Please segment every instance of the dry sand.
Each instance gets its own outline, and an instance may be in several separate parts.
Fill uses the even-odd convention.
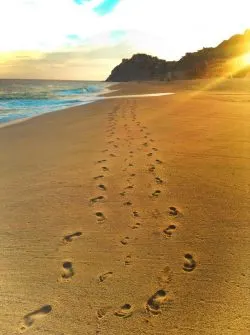
[[[250,94],[243,82],[232,81],[207,92],[198,91],[204,82],[186,82],[170,84],[122,84],[120,94],[131,94],[175,91],[177,95],[151,98],[132,98],[108,100],[45,115],[0,130],[0,245],[1,259],[0,294],[1,298],[0,335],[30,334],[67,335],[174,334],[249,335],[249,261],[248,226],[249,222]]]

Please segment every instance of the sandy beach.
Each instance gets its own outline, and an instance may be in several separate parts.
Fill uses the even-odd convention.
[[[133,334],[210,335],[249,335],[249,226],[250,135],[249,130],[250,80],[235,80],[208,91],[199,89],[206,82],[192,81],[165,83],[126,83],[116,86],[114,94],[136,94],[174,92],[172,96],[111,99],[44,115],[0,129],[0,246],[1,258],[0,294],[1,298],[0,335],[34,334],[63,335],[129,335]]]

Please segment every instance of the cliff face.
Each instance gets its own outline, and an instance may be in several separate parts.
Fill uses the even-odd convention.
[[[166,80],[173,79],[196,78],[206,78],[220,76],[230,76],[232,71],[234,76],[245,76],[250,70],[250,66],[242,68],[238,71],[234,71],[232,63],[235,58],[240,56],[248,50],[250,53],[250,30],[248,30],[242,35],[234,35],[229,39],[224,41],[215,48],[205,48],[193,53],[188,53],[178,61],[169,62],[144,54],[136,54],[130,59],[123,59],[121,64],[115,67],[106,81],[121,82],[119,81],[148,80]]]

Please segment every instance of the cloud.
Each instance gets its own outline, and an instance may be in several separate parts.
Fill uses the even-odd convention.
[[[240,0],[234,1],[222,0],[218,1],[200,0],[156,0],[152,1],[146,0],[13,0],[0,0],[0,61],[1,65],[0,76],[7,76],[12,63],[18,76],[26,73],[17,67],[23,65],[18,57],[28,55],[30,62],[30,69],[27,61],[24,69],[31,74],[34,70],[34,76],[56,76],[69,78],[71,66],[79,61],[78,74],[72,71],[72,78],[76,77],[88,78],[93,77],[103,79],[108,76],[109,72],[122,58],[130,56],[132,52],[145,52],[169,60],[178,59],[188,51],[193,51],[206,46],[214,46],[234,34],[243,32],[249,25],[249,17],[250,5],[249,0]],[[53,57],[52,67],[65,69],[62,73],[50,71],[42,74],[35,69],[34,64],[39,67],[42,63],[47,72]],[[47,59],[43,64],[41,59]],[[15,75],[12,69],[10,75]]]

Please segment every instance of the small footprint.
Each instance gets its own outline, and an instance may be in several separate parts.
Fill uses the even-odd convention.
[[[117,157],[115,154],[111,153],[110,156],[111,157]]]
[[[120,194],[121,196],[125,196],[126,194],[126,192],[121,192]]]
[[[114,313],[114,315],[118,316],[119,317],[126,318],[131,316],[133,312],[133,309],[131,305],[129,304],[123,304],[125,305],[121,306],[119,310]]]
[[[92,179],[97,180],[105,177],[104,176],[104,175],[100,175],[95,177]]]
[[[161,160],[157,159],[156,158],[156,163],[161,164],[163,163]]]
[[[147,147],[148,145],[148,143],[146,142],[142,144],[144,145],[143,146]]]
[[[158,151],[158,149],[154,147],[155,148],[151,148],[153,149],[151,150]]]
[[[105,199],[104,196],[100,196],[90,199],[91,204],[92,203],[96,203],[97,202]]]
[[[108,171],[110,170],[106,167],[102,167],[102,170],[104,171]]]
[[[153,192],[152,195],[154,197],[158,197],[160,195],[161,191],[159,190],[157,190]]]
[[[130,185],[125,188],[126,189],[133,189],[135,187],[132,185]]]
[[[184,271],[189,272],[190,272],[194,270],[196,266],[196,261],[194,260],[192,255],[188,253],[184,255],[185,260],[183,268]]]
[[[134,165],[131,163],[130,162],[128,166],[132,167]]]
[[[99,276],[99,281],[102,282],[113,275],[113,272],[107,272]]]
[[[137,211],[133,211],[133,213],[132,213],[134,217],[139,217],[139,213]]]
[[[62,275],[61,277],[66,280],[71,279],[69,278],[73,277],[74,273],[73,267],[71,262],[70,262],[67,261],[63,263],[63,270]]]
[[[120,242],[122,243],[120,244],[127,245],[128,244],[129,238],[130,237],[127,237],[123,238]]]
[[[125,206],[131,206],[132,204],[132,202],[128,201],[122,204]]]
[[[104,221],[106,219],[103,213],[101,212],[96,212],[95,214],[97,218],[97,221],[100,222]]]
[[[163,232],[167,237],[171,237],[173,232],[176,228],[176,226],[174,225],[170,225],[165,229],[164,228]]]
[[[161,184],[163,183],[163,181],[160,177],[156,177],[156,179],[155,177],[156,183]]]
[[[110,309],[110,307],[106,307],[108,308],[101,308],[98,310],[97,311],[97,317],[99,320],[103,318],[107,314]]]
[[[155,166],[151,166],[148,170],[150,172],[154,172],[155,168]]]
[[[100,185],[99,183],[98,188],[104,191],[108,190],[107,189],[105,185],[101,184]]]
[[[99,164],[107,161],[105,160],[100,160],[96,162]]]
[[[21,326],[20,331],[23,332],[27,330],[28,328],[32,326],[35,321],[39,319],[44,317],[52,311],[52,306],[50,305],[45,305],[39,309],[24,316],[24,324]]]
[[[82,232],[75,232],[75,233],[68,235],[66,235],[63,239],[64,242],[72,242],[73,240],[74,239],[82,235]]]
[[[138,229],[139,228],[141,224],[138,222],[130,228],[134,229]]]
[[[149,298],[146,305],[146,309],[153,314],[157,315],[157,314],[161,313],[161,305],[165,302],[167,297],[167,293],[166,291],[161,289],[162,290],[157,291],[153,296]]]
[[[125,260],[125,264],[126,266],[131,265],[131,255],[127,255],[129,256],[126,256]]]
[[[154,154],[151,153],[148,153],[147,156],[150,157]]]
[[[177,216],[178,214],[178,210],[174,207],[169,207],[169,215],[172,216]]]

